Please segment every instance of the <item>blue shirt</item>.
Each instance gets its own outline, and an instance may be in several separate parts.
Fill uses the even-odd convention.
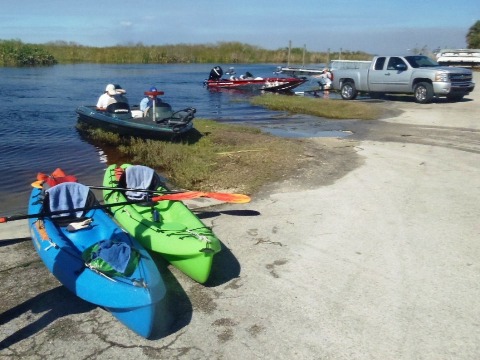
[[[140,109],[141,111],[145,111],[147,108],[148,107],[152,107],[153,105],[153,103],[152,98],[148,97],[146,97],[142,99],[140,103]],[[161,101],[161,99],[157,98],[156,99],[156,104],[160,103]]]

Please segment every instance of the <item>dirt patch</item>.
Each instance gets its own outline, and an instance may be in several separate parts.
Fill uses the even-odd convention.
[[[305,190],[317,188],[317,187],[331,185],[351,171],[363,164],[363,159],[357,152],[358,141],[346,139],[326,138],[312,138],[303,140],[304,144],[304,153],[299,157],[298,166],[295,174],[264,186],[260,191],[260,195],[274,191],[280,191],[281,188],[287,187],[291,190]]]

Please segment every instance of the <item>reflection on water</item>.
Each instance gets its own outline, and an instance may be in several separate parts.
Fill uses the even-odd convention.
[[[171,104],[175,110],[191,106],[197,109],[196,118],[208,118],[224,122],[241,122],[256,126],[280,136],[320,136],[321,131],[342,131],[336,127],[324,128],[328,123],[321,119],[305,116],[287,116],[283,113],[269,111],[259,106],[251,106],[248,100],[251,94],[225,91],[210,91],[202,86],[213,64],[173,65],[114,65],[74,64],[40,68],[0,68],[0,99],[3,111],[0,127],[0,150],[3,170],[0,176],[0,216],[25,211],[31,183],[36,180],[37,172],[50,173],[59,167],[68,173],[76,175],[82,183],[100,186],[106,165],[122,160],[115,157],[116,149],[86,142],[75,129],[76,119],[75,108],[80,105],[94,105],[108,83],[120,84],[127,92],[131,105],[138,105],[143,96],[143,92],[153,86],[166,93],[161,99]],[[271,65],[249,65],[243,66],[235,65],[241,71],[249,71],[257,76],[271,76],[276,67]],[[303,91],[319,85],[308,82],[295,90]],[[315,129],[316,124],[323,124],[323,130]]]

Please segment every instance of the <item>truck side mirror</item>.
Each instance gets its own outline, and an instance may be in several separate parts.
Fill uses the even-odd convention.
[[[395,66],[396,70],[401,71],[403,71],[407,70],[407,66],[404,64],[398,64]]]

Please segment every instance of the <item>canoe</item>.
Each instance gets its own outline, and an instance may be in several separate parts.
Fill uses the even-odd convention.
[[[116,107],[102,111],[97,110],[95,106],[79,106],[76,110],[78,122],[94,127],[96,127],[125,136],[129,136],[155,139],[174,138],[186,133],[193,129],[193,121],[196,110],[193,108],[189,108],[175,112],[173,112],[170,106],[166,103],[162,103],[155,108],[156,112],[145,115],[139,110],[131,110],[128,104],[120,103],[115,103]]]
[[[218,253],[221,249],[220,241],[214,234],[182,201],[167,200],[156,202],[146,202],[111,207],[110,210],[119,224],[134,237],[147,249],[160,254],[165,259],[174,266],[199,283],[205,283],[208,279],[211,271],[214,255]],[[128,188],[157,190],[161,192],[167,190],[162,185],[160,178],[152,169],[138,165],[123,164],[119,167],[115,165],[110,165],[105,172],[103,186],[107,188]],[[119,190],[103,190],[105,204],[122,203],[137,196],[136,201],[147,193],[137,193]]]
[[[64,182],[48,189],[34,188],[31,193],[28,206],[29,226],[34,247],[49,271],[68,289],[77,296],[93,304],[103,307],[134,332],[146,338],[150,336],[153,328],[157,304],[164,298],[166,291],[162,278],[151,256],[135,239],[121,229],[106,213],[97,202],[92,192],[86,186],[73,182]],[[73,209],[82,208],[83,210],[67,212]]]

